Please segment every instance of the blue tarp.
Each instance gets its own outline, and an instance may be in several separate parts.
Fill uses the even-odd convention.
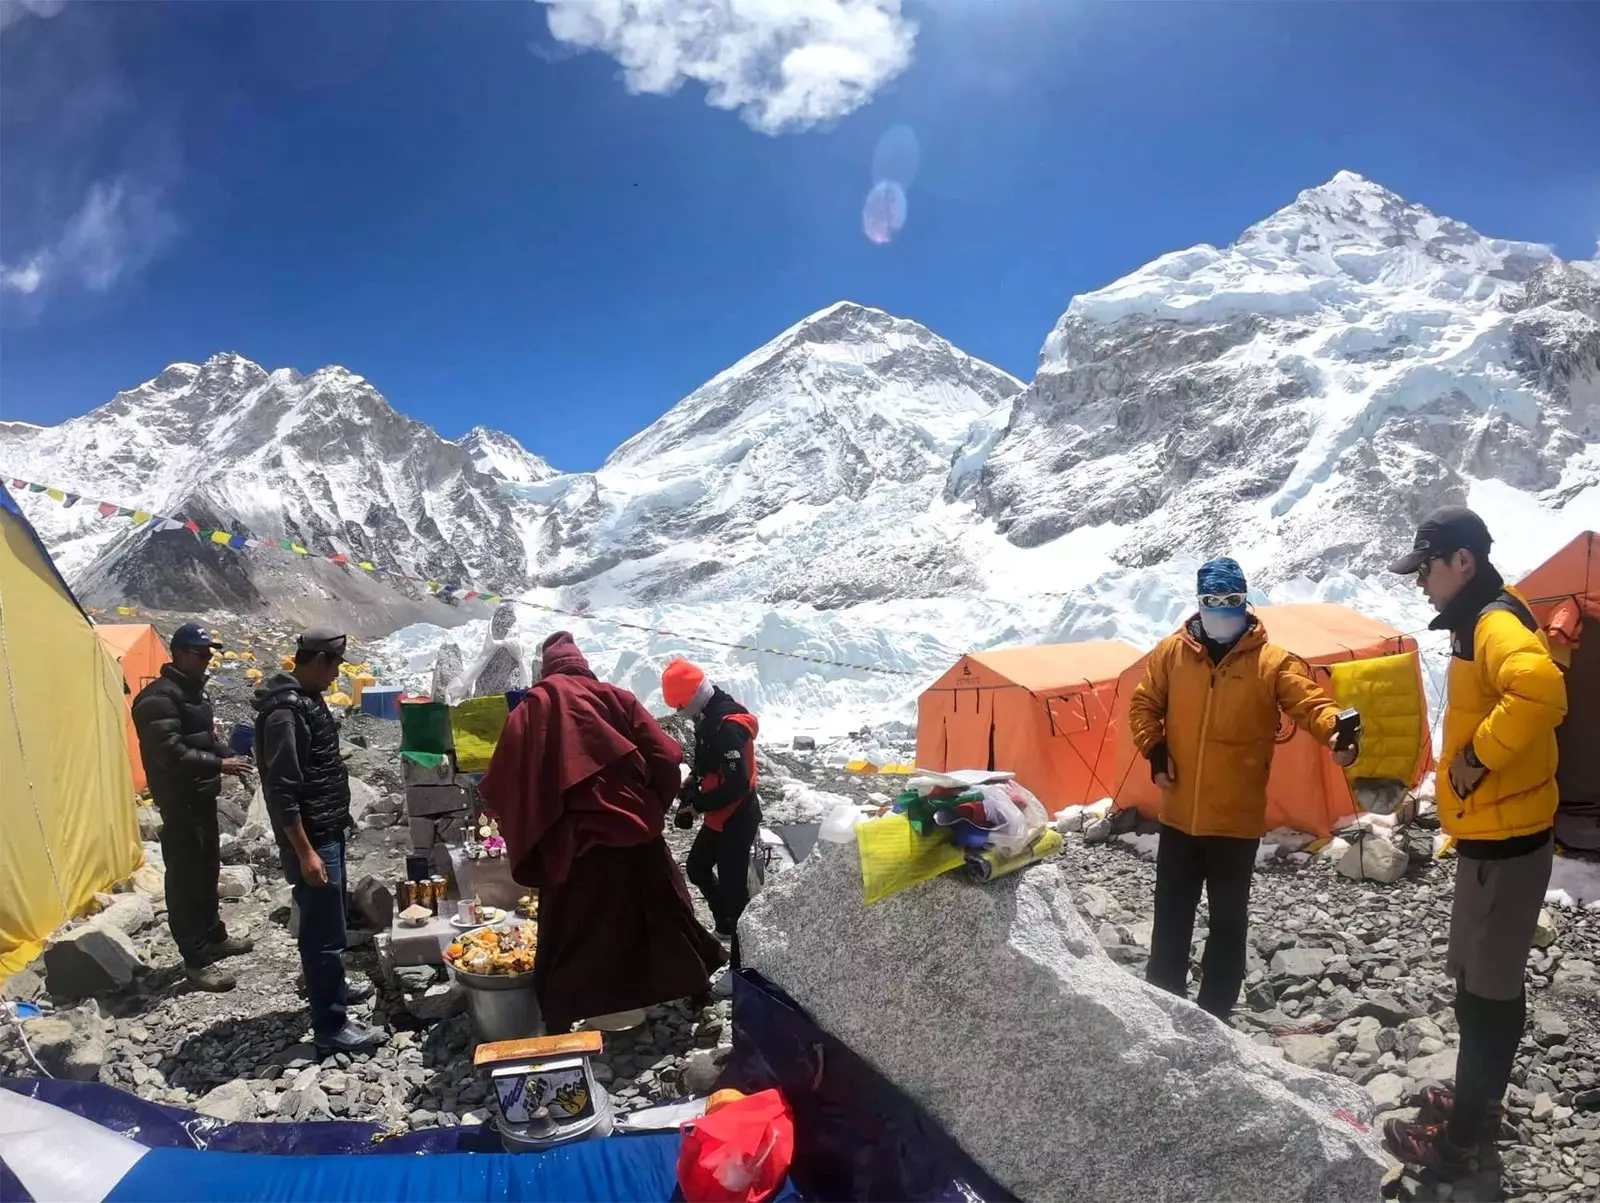
[[[750,1092],[773,1087],[782,1090],[796,1117],[796,1145],[791,1179],[805,1198],[835,1200],[897,1200],[962,1203],[984,1200],[1013,1200],[1014,1196],[995,1183],[921,1107],[842,1043],[815,1024],[794,1000],[754,971],[745,970],[736,975],[733,1001],[734,1055],[720,1083]],[[1005,1123],[1003,1092],[996,1092],[996,1123]],[[930,1056],[944,1055],[936,1041],[929,1041]]]

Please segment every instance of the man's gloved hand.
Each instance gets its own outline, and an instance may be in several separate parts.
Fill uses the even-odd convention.
[[[1176,775],[1166,743],[1162,740],[1151,747],[1148,756],[1153,782],[1160,788],[1164,790],[1173,788],[1176,781]]]
[[[688,830],[693,828],[695,821],[695,813],[691,806],[681,804],[676,813],[674,820],[675,827],[681,830]]]
[[[1471,743],[1453,759],[1448,770],[1448,776],[1453,791],[1457,798],[1465,799],[1477,788],[1489,771],[1479,760]]]

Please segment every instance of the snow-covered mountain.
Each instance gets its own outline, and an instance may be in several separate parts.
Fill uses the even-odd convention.
[[[1178,250],[1072,303],[1045,340],[1035,380],[1026,386],[911,321],[844,301],[806,318],[695,390],[591,473],[558,473],[507,435],[479,427],[455,444],[398,415],[363,381],[336,367],[303,379],[221,355],[200,368],[182,364],[92,414],[50,430],[0,423],[0,470],[158,507],[197,509],[256,534],[306,536],[445,578],[506,589],[527,585],[526,600],[605,616],[576,620],[525,609],[522,634],[530,647],[559,625],[575,630],[603,672],[649,696],[668,655],[696,657],[762,713],[766,730],[838,730],[905,714],[920,685],[967,649],[1013,642],[1118,636],[1146,644],[1172,628],[1192,599],[1193,567],[1211,553],[1237,554],[1267,600],[1346,600],[1413,630],[1429,618],[1415,590],[1381,571],[1428,508],[1462,498],[1486,513],[1508,572],[1528,570],[1578,531],[1600,525],[1600,263],[1562,263],[1545,247],[1484,237],[1347,172],[1247,230],[1231,247]],[[285,606],[300,586],[238,555],[165,536],[110,537],[92,520],[32,498],[27,504],[67,570],[102,595],[210,588],[218,599]],[[444,633],[424,623],[387,641],[393,661],[423,670]],[[321,564],[322,589],[360,611],[345,570]],[[727,647],[731,643],[895,671],[880,675]],[[380,607],[375,625],[397,625],[399,609]],[[470,657],[480,629],[461,630]]]
[[[0,467],[5,473],[264,539],[289,539],[323,555],[341,553],[445,582],[465,580],[512,592],[528,583],[528,553],[514,503],[501,492],[501,478],[480,472],[470,450],[395,412],[367,380],[335,366],[304,376],[290,368],[270,372],[235,354],[218,354],[202,365],[178,364],[88,414],[48,429],[8,422],[0,431]],[[33,495],[24,499],[30,518],[86,601],[179,609],[273,609],[305,621],[335,618],[355,630],[377,633],[411,620],[456,621],[459,615],[424,591],[340,565],[263,551],[242,554],[202,543],[185,531],[155,533],[99,518],[92,506],[67,508]],[[481,432],[493,439],[495,462],[526,472],[539,463],[504,435]]]

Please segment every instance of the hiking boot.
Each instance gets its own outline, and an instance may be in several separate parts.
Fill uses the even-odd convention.
[[[230,991],[236,987],[236,979],[226,971],[213,965],[185,965],[185,972],[188,982],[197,989],[208,992],[219,993]]]
[[[1448,1123],[1454,1113],[1454,1092],[1435,1086],[1427,1086],[1422,1092],[1420,1099],[1420,1119],[1429,1123]],[[1498,1138],[1506,1115],[1504,1103],[1498,1101],[1490,1104],[1477,1136],[1480,1142],[1494,1143]]]
[[[229,936],[222,941],[208,947],[206,951],[208,956],[213,960],[223,959],[248,953],[253,950],[254,944],[251,938],[244,936]]]
[[[1384,1143],[1390,1152],[1407,1165],[1449,1174],[1470,1170],[1477,1153],[1477,1145],[1459,1146],[1450,1141],[1445,1124],[1414,1122],[1391,1119],[1384,1125]]]
[[[342,1052],[347,1054],[369,1051],[385,1043],[388,1039],[386,1032],[347,1020],[343,1027],[328,1036],[314,1036],[314,1044],[320,1055]]]

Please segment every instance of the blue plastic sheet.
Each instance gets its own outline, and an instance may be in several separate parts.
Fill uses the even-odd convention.
[[[797,1003],[754,971],[744,970],[734,978],[734,1055],[720,1083],[750,1092],[777,1086],[789,1101],[796,1119],[796,1150],[790,1177],[806,1198],[837,1200],[898,1200],[959,1203],[978,1200],[1014,1200],[1014,1196],[995,1183],[921,1107],[835,1038],[816,1025]]]

